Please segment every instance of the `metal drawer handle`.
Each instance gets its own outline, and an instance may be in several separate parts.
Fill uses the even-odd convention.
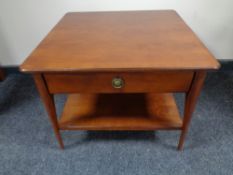
[[[118,89],[123,87],[124,85],[124,80],[123,79],[119,77],[116,77],[112,79],[112,84],[113,88],[117,88]]]

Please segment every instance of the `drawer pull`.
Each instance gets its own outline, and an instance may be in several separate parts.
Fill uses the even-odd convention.
[[[123,79],[119,77],[116,77],[112,79],[112,84],[113,88],[117,88],[118,89],[123,87],[124,85],[124,80]]]

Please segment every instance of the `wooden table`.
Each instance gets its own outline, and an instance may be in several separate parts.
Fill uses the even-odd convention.
[[[56,136],[61,148],[65,148],[59,130],[149,130],[168,129],[181,130],[181,134],[178,149],[182,149],[184,141],[196,102],[204,81],[207,70],[218,69],[219,64],[206,48],[175,11],[166,10],[162,11],[105,12],[67,13],[32,53],[21,66],[21,71],[33,74],[36,85],[47,110],[50,119]],[[60,93],[65,93],[69,94],[64,110],[60,118],[57,118],[53,95]],[[182,92],[186,94],[184,115],[181,119],[172,93]]]

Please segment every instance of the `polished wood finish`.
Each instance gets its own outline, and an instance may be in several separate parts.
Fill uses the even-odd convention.
[[[60,136],[59,127],[58,125],[56,111],[54,102],[53,95],[50,94],[48,90],[45,82],[42,75],[40,74],[34,74],[34,80],[36,84],[38,90],[43,101],[48,114],[50,120],[52,124],[54,132],[59,143],[61,149],[65,148],[64,147],[64,146],[61,135]]]
[[[219,68],[219,63],[184,22],[175,11],[167,10],[163,11],[147,11],[113,12],[67,13],[62,19],[24,62],[21,66],[21,71],[32,73],[39,91],[48,113],[56,136],[61,148],[64,147],[59,130],[67,129],[72,130],[80,129],[95,130],[143,130],[166,129],[180,129],[181,133],[178,149],[182,149],[197,99],[201,89],[207,70]],[[58,121],[53,98],[55,93],[75,93],[69,96],[62,115]],[[170,93],[179,92],[186,93],[184,114],[183,121],[181,121],[175,102]],[[113,89],[112,81],[114,78],[121,81],[120,87],[116,82]],[[76,93],[83,93],[79,96]]]
[[[174,98],[171,94],[142,94],[139,93],[135,94],[84,94],[86,95],[73,94],[69,95],[62,115],[59,122],[60,129],[71,130],[140,130],[170,129],[181,129],[182,125],[182,121],[179,114]]]
[[[190,87],[191,82],[193,78],[193,71],[157,71],[153,72],[135,72],[103,73],[81,73],[77,74],[59,73],[46,73],[44,76],[48,86],[50,93],[119,93],[123,93],[145,92],[149,93],[150,92],[186,92]],[[112,80],[116,77],[121,77],[124,81],[124,87],[117,89],[112,86]]]
[[[215,69],[219,67],[219,64],[192,31],[184,22],[175,11],[169,10],[164,10],[160,11],[142,11],[120,12],[95,12],[89,13],[79,12],[66,14],[62,19],[32,53],[22,65],[21,70],[25,72],[57,72],[64,71],[68,72],[89,71],[111,71],[152,70],[197,69]]]
[[[190,89],[186,94],[185,101],[185,106],[183,123],[182,130],[179,143],[178,145],[178,149],[181,150],[183,147],[185,137],[187,133],[188,128],[191,120],[192,114],[195,108],[196,103],[201,90],[206,76],[206,72],[204,71],[200,71],[196,72],[193,80],[192,85]]]

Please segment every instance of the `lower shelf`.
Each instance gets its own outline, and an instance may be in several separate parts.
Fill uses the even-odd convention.
[[[182,123],[174,98],[172,94],[80,94],[72,94],[69,95],[66,103],[61,117],[59,121],[59,128],[63,130],[145,130],[168,129],[181,129]]]

